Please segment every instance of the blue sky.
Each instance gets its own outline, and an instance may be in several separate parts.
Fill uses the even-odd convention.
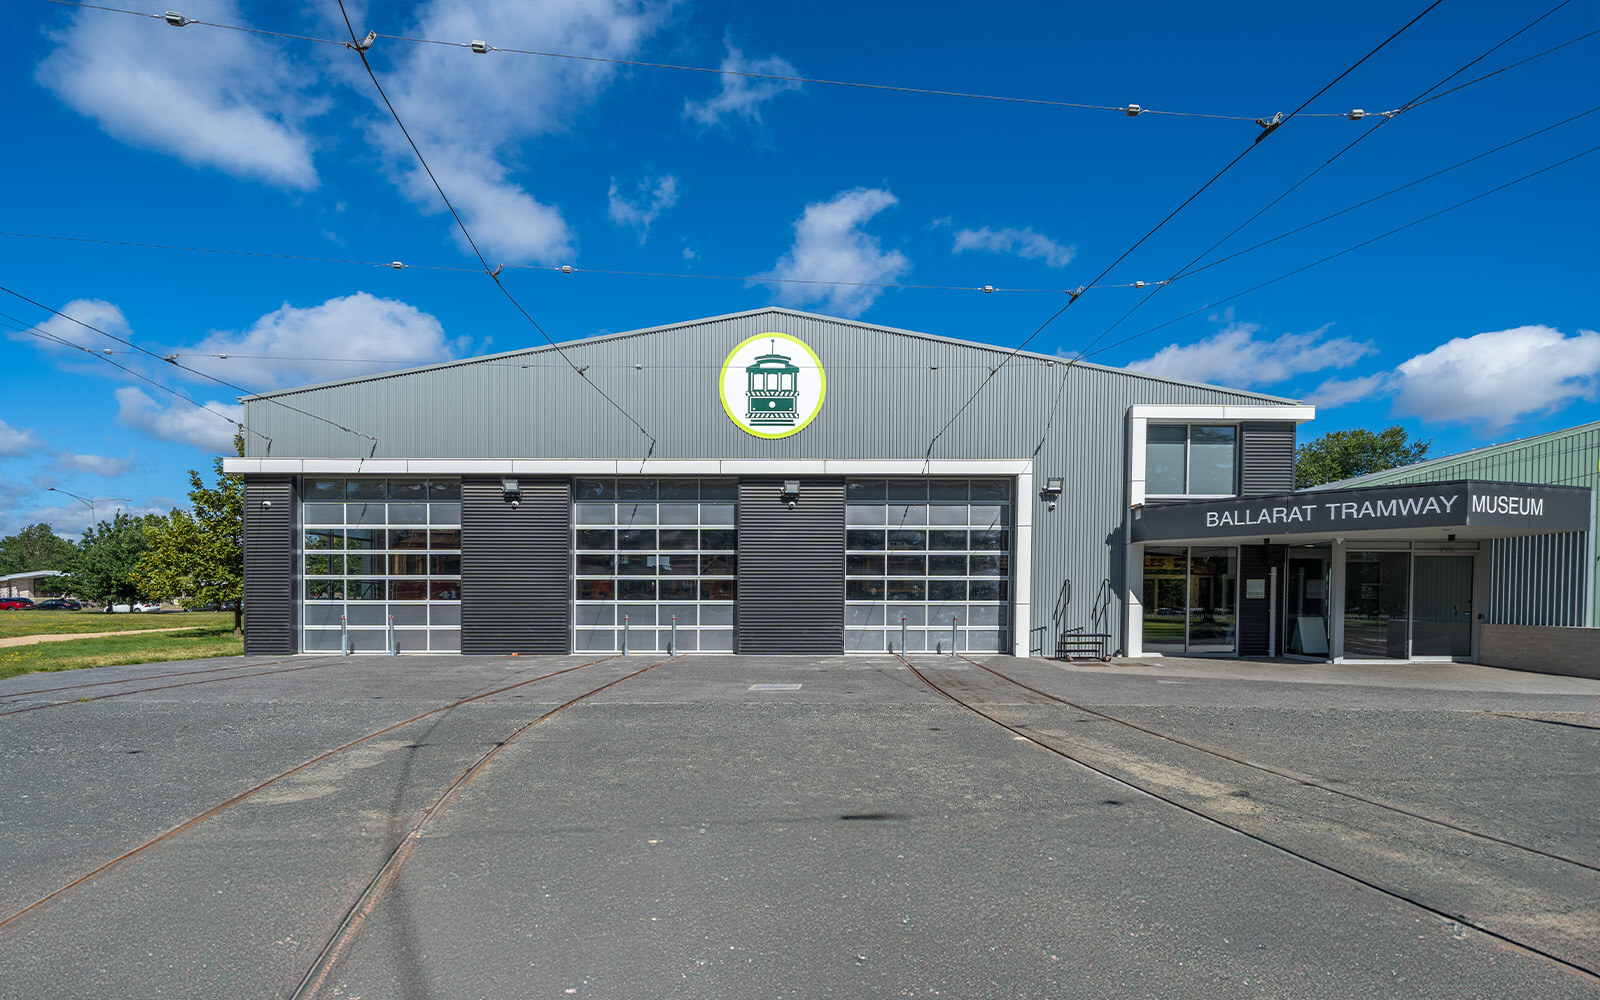
[[[1426,7],[1424,2],[926,4],[890,3],[348,3],[356,32],[821,79],[1237,117],[1217,119],[793,83],[378,38],[368,55],[411,132],[506,284],[554,338],[564,340],[777,304],[1013,347],[1247,146],[1252,152],[1106,276],[1106,284],[1165,280],[1363,132],[1374,132],[1207,257],[1226,256],[1590,110],[1598,35],[1384,119],[1553,6],[1446,0],[1308,107],[1256,145],[1257,118],[1293,110]],[[483,276],[378,100],[355,53],[342,46],[27,0],[17,0],[0,31],[10,149],[0,285],[253,392],[544,342]],[[1168,285],[1113,328],[1151,289],[1095,288],[1047,327],[1029,348],[1116,365],[1314,401],[1321,415],[1303,434],[1402,422],[1440,455],[1600,418],[1600,323],[1594,293],[1597,152],[1255,291],[1237,293],[1600,145],[1599,111]],[[144,512],[184,502],[186,474],[226,448],[236,393],[0,293],[8,350],[0,424],[0,535],[41,519],[74,536],[88,514],[50,486]],[[347,37],[336,4],[173,1],[127,8],[326,39]],[[1597,30],[1600,3],[1573,1],[1449,82],[1453,87]],[[358,261],[330,263],[37,238],[68,237]],[[768,277],[998,290],[774,283]],[[105,363],[105,357],[209,406],[211,413]],[[94,357],[36,334],[115,354]]]

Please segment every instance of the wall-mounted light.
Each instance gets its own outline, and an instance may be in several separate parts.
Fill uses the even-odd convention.
[[[1064,482],[1063,477],[1047,477],[1045,484],[1041,491],[1042,498],[1046,501],[1048,510],[1055,510],[1062,493]]]
[[[800,485],[798,480],[784,480],[782,490],[781,499],[785,502],[789,509],[796,509],[800,491]]]
[[[261,505],[262,509],[270,509],[272,506],[272,500],[262,500]]]
[[[512,477],[503,477],[501,485],[504,499],[514,508],[520,504],[520,491],[518,479]]]

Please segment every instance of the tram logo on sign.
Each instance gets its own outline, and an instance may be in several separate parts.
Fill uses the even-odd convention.
[[[753,436],[770,439],[784,438],[797,433],[810,423],[821,409],[826,390],[826,377],[821,362],[808,345],[794,337],[779,333],[763,333],[743,341],[730,352],[722,367],[720,391],[724,410],[732,421]]]

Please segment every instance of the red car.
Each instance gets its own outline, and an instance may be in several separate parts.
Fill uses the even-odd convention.
[[[18,597],[16,598],[6,598],[0,599],[0,610],[10,610],[31,609],[34,607],[34,603],[30,598]]]

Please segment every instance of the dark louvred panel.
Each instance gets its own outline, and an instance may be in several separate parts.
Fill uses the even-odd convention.
[[[1280,637],[1283,610],[1281,596],[1287,549],[1283,546],[1246,545],[1240,548],[1240,593],[1238,623],[1239,656],[1266,656],[1268,651],[1270,597],[1272,592],[1272,569],[1276,567],[1279,597],[1278,608]],[[1268,580],[1267,598],[1253,599],[1246,597],[1250,579]],[[1276,652],[1282,653],[1282,643],[1276,644]]]
[[[783,478],[741,479],[738,509],[739,546],[736,621],[736,649],[743,654],[842,654],[844,646],[845,497],[843,479],[800,479],[797,505],[792,511],[782,499]]]
[[[298,597],[297,590],[295,522],[296,501],[293,479],[286,477],[246,477],[244,491],[244,567],[243,606],[244,652],[248,655],[283,655],[299,651],[297,621]]]
[[[462,571],[461,650],[468,654],[544,653],[559,654],[570,652],[572,583],[571,483],[567,480],[518,478],[520,500],[514,508],[504,495],[501,478],[465,478],[462,482]]]
[[[1287,492],[1295,490],[1296,425],[1291,421],[1258,421],[1242,423],[1241,428],[1241,495],[1253,495]]]

